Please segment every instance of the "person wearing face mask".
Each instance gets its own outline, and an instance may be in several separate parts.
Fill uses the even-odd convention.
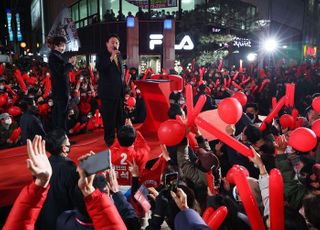
[[[72,69],[75,64],[76,59],[73,57],[69,58],[67,62],[63,56],[66,46],[66,39],[63,37],[54,37],[50,40],[49,44],[51,44],[51,52],[49,55],[49,67],[51,75],[52,94],[52,98],[54,102],[53,115],[53,128],[61,128],[67,131],[67,127],[66,123],[67,119],[68,105],[70,94],[70,90],[68,74]]]
[[[18,129],[18,124],[12,120],[11,116],[7,113],[3,113],[1,114],[0,115],[0,148],[6,148],[14,146],[17,143],[12,143],[14,142],[10,140],[10,138],[13,132],[17,127]]]
[[[83,199],[77,184],[79,176],[76,170],[76,166],[72,160],[68,156],[71,149],[71,145],[68,137],[63,129],[57,129],[50,132],[45,138],[46,144],[46,150],[52,155],[48,158],[52,168],[52,175],[50,181],[50,188],[45,202],[38,218],[35,229],[56,230],[56,222],[59,215],[64,211],[74,209],[77,205],[77,201]]]
[[[262,121],[259,119],[258,114],[259,113],[258,106],[256,103],[249,103],[248,105],[247,103],[246,110],[246,114],[250,119],[253,124],[257,123],[261,123]]]

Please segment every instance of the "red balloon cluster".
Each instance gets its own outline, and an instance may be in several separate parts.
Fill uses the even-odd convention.
[[[158,137],[160,141],[161,144],[164,144],[168,146],[173,146],[179,144],[185,136],[186,134],[185,126],[181,123],[175,120],[168,120],[160,124],[160,126],[158,130]]]
[[[239,91],[237,92],[233,95],[233,98],[235,98],[239,101],[242,106],[245,106],[247,102],[247,96],[242,92]]]
[[[292,116],[288,114],[285,114],[281,116],[280,119],[280,125],[284,128],[293,128],[294,124],[294,120]]]
[[[129,108],[133,108],[136,104],[136,99],[133,97],[129,97],[127,100],[127,104]]]
[[[240,103],[237,99],[233,98],[226,98],[222,100],[218,106],[218,113],[220,117],[225,123],[229,124],[233,124],[237,123],[240,119],[242,115],[243,109],[242,111],[242,107]]]
[[[315,111],[320,112],[320,96],[316,97],[315,97],[312,102],[312,106]]]
[[[320,137],[320,119],[316,120],[312,125],[312,129],[315,133],[317,136],[318,137]]]
[[[315,132],[310,129],[302,127],[298,127],[300,128],[295,129],[290,135],[288,143],[291,146],[295,149],[301,152],[308,152],[310,151],[316,146],[317,142],[317,137],[315,133]]]

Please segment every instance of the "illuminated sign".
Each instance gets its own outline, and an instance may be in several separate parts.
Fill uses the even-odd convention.
[[[169,19],[165,19],[164,22],[164,29],[169,29],[167,30],[172,29],[172,20]]]
[[[134,28],[135,26],[135,21],[134,17],[127,17],[127,27],[130,28]]]
[[[22,41],[22,37],[20,23],[20,17],[18,12],[16,15],[17,30],[17,39],[18,41]]]
[[[311,47],[306,45],[304,47],[304,57],[316,57],[317,53],[317,49],[316,45],[315,47]]]
[[[234,38],[233,42],[233,46],[235,46],[239,48],[240,47],[251,47],[251,40],[246,38],[241,38],[237,37],[235,38]]]
[[[175,50],[193,50],[194,48],[194,44],[192,40],[189,35],[185,35],[182,39],[180,43],[179,44],[175,44]],[[162,45],[163,41],[163,35],[161,34],[152,34],[148,37],[150,38],[149,44],[149,48],[152,50],[154,50],[156,45]]]
[[[9,37],[9,41],[11,41],[12,43],[13,39],[13,33],[11,25],[12,23],[12,15],[10,10],[7,10],[6,13],[7,17],[8,31]]]

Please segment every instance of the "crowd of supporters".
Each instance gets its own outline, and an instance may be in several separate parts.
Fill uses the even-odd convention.
[[[83,170],[68,158],[71,146],[68,136],[92,131],[103,127],[99,109],[99,96],[96,92],[96,73],[91,67],[79,67],[68,74],[72,94],[68,111],[68,133],[61,130],[52,130],[51,121],[53,102],[50,96],[50,74],[45,63],[28,60],[21,60],[14,65],[0,65],[0,121],[0,145],[2,149],[27,143],[29,157],[27,167],[35,178],[34,182],[24,188],[17,199],[3,229],[26,229],[35,225],[37,229],[158,229],[167,227],[174,229],[251,229],[258,220],[253,218],[245,204],[246,200],[238,187],[231,182],[227,175],[236,164],[245,168],[248,174],[247,178],[265,228],[270,228],[269,175],[271,170],[276,168],[280,171],[283,179],[285,203],[284,208],[284,221],[285,229],[320,229],[320,218],[318,210],[320,206],[320,155],[318,143],[315,148],[307,152],[298,151],[288,144],[288,139],[291,133],[296,127],[283,127],[277,118],[263,131],[259,128],[262,122],[260,115],[268,115],[273,108],[273,101],[277,101],[285,95],[286,83],[295,83],[295,107],[298,112],[299,121],[297,126],[310,128],[320,115],[311,105],[320,88],[320,64],[306,63],[298,65],[280,60],[274,68],[259,69],[253,65],[241,70],[226,67],[221,63],[204,66],[198,66],[193,62],[189,68],[183,66],[180,74],[185,83],[192,84],[195,104],[202,94],[206,96],[206,102],[201,111],[215,110],[220,100],[231,96],[238,91],[244,92],[248,100],[243,107],[243,116],[236,124],[227,126],[227,133],[253,150],[254,157],[245,157],[232,148],[218,140],[210,141],[204,138],[195,124],[188,131],[195,135],[196,143],[191,143],[187,135],[180,143],[174,146],[161,145],[161,151],[158,158],[148,159],[150,147],[140,132],[133,128],[132,123],[142,123],[146,116],[146,108],[140,91],[134,83],[136,79],[151,77],[151,71],[139,74],[135,68],[130,69],[125,73],[127,86],[126,99],[133,97],[137,100],[134,106],[126,102],[126,125],[118,130],[116,143],[111,147],[113,168],[100,174],[88,176]],[[186,103],[184,91],[171,92],[168,119],[175,119],[178,114],[184,119],[186,110]],[[291,114],[294,108],[286,107],[279,112],[279,117],[283,114]],[[218,216],[217,209],[223,206],[227,209],[225,217]],[[172,184],[167,181],[170,175],[178,177]],[[81,157],[79,161],[86,159],[95,153],[90,153]],[[215,210],[208,216],[210,206]],[[45,151],[52,155],[47,159]],[[162,76],[167,75],[166,71],[162,70]],[[215,224],[209,221],[214,218]]]

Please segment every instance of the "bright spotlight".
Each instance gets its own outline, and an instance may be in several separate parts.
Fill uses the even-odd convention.
[[[250,62],[252,62],[256,60],[257,56],[257,54],[255,53],[249,53],[247,56],[247,60]]]
[[[270,38],[266,40],[263,43],[263,47],[265,51],[271,53],[275,51],[276,51],[276,50],[278,47],[278,42],[277,40],[273,38]]]

